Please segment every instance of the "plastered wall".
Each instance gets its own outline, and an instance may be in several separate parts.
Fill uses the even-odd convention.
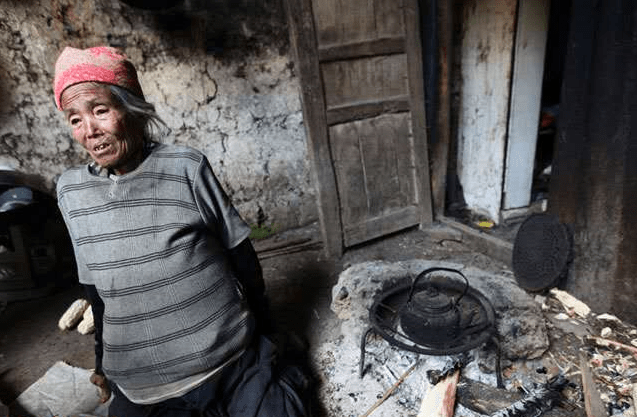
[[[132,7],[118,0],[98,0],[91,2],[76,0],[3,0],[0,10],[0,125],[0,167],[41,175],[46,186],[52,190],[57,176],[68,167],[86,162],[88,156],[73,141],[59,112],[55,109],[51,86],[55,59],[65,45],[81,48],[98,45],[119,46],[137,66],[141,83],[148,101],[152,102],[171,130],[171,135],[163,141],[190,145],[205,152],[218,176],[244,218],[251,224],[274,225],[279,231],[311,223],[318,217],[308,161],[297,78],[288,48],[284,11],[279,1],[198,2],[185,0],[175,9],[152,11]]]

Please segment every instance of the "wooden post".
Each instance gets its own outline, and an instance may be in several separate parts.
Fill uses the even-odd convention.
[[[448,163],[450,148],[451,128],[450,123],[450,95],[451,61],[453,54],[452,32],[453,28],[453,6],[451,0],[438,0],[438,7],[438,74],[437,113],[428,117],[434,118],[436,125],[436,137],[430,138],[431,154],[430,158],[432,195],[434,218],[445,216],[445,207]]]

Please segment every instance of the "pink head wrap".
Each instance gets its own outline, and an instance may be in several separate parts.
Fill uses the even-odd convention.
[[[123,53],[115,48],[102,46],[82,50],[70,47],[66,47],[59,56],[55,66],[54,90],[56,105],[61,110],[60,102],[62,93],[68,86],[89,81],[118,85],[143,98],[143,93],[134,66]]]

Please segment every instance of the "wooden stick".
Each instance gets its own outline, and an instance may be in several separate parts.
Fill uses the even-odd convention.
[[[637,357],[637,348],[619,342],[594,336],[591,336],[591,340],[592,338],[598,345],[603,346],[614,346],[622,349],[628,351]]]
[[[580,353],[580,366],[582,374],[582,388],[584,397],[586,413],[587,417],[608,417],[608,414],[601,399],[600,394],[594,383],[592,373],[584,354]]]
[[[364,414],[360,417],[367,417],[389,398],[389,397],[416,367],[420,363],[417,361],[396,381],[396,383],[386,391],[382,398],[381,398]]]

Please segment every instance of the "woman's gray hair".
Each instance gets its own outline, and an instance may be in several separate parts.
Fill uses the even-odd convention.
[[[169,133],[170,129],[157,113],[153,104],[149,103],[143,98],[138,96],[119,86],[109,84],[108,86],[114,97],[119,101],[128,117],[142,124],[144,128],[144,142],[158,141]]]

